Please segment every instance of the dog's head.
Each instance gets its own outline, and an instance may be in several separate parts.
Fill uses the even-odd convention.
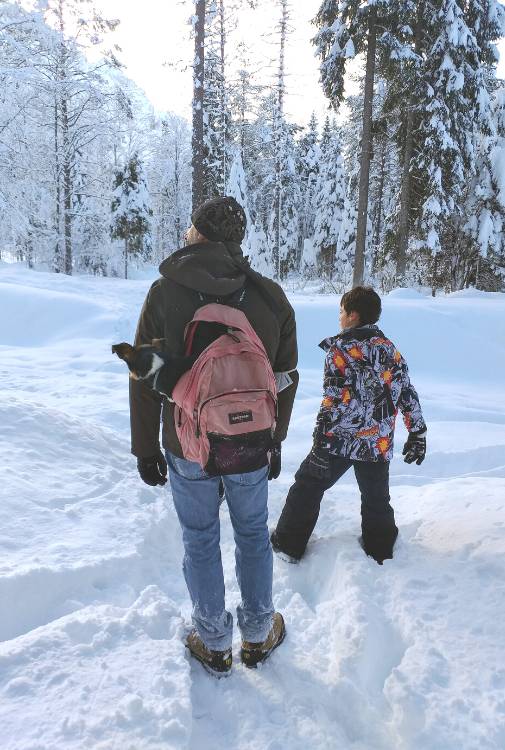
[[[150,344],[146,344],[134,347],[125,342],[112,346],[112,352],[116,354],[119,358],[125,361],[130,371],[130,377],[137,380],[142,380],[156,373],[164,364],[163,349],[164,339],[154,339]]]

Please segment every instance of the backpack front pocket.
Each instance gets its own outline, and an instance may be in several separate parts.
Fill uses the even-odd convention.
[[[206,467],[207,474],[216,475],[244,473],[259,469],[268,463],[268,452],[271,448],[276,414],[275,399],[267,390],[233,394],[222,394],[215,398],[210,399],[202,405],[198,422],[199,428],[207,438],[209,445],[209,458]]]

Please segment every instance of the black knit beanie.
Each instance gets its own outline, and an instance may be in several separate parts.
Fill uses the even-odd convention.
[[[193,226],[207,239],[213,241],[228,241],[241,243],[245,235],[247,221],[244,209],[233,197],[226,196],[206,201],[194,211],[191,218]]]

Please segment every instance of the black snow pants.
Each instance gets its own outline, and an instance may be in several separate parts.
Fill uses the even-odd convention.
[[[392,553],[398,530],[395,524],[394,511],[390,504],[389,485],[389,462],[367,462],[353,460],[331,455],[329,470],[323,476],[311,466],[310,455],[303,461],[295,476],[295,481],[290,489],[276,529],[276,541],[282,550],[293,557],[301,558],[317,521],[324,492],[333,486],[352,464],[361,494],[361,513],[362,545],[366,553],[378,561],[392,558]]]

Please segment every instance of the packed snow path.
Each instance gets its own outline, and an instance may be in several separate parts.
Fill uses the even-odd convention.
[[[132,339],[136,319],[149,282],[63,277],[2,265],[0,269],[0,373],[0,452],[2,463],[0,514],[0,746],[5,750],[138,750],[150,749],[235,750],[502,750],[505,745],[505,392],[505,295],[468,292],[433,299],[405,289],[385,297],[382,326],[406,357],[429,423],[428,458],[421,467],[405,465],[399,455],[405,434],[399,427],[392,471],[392,496],[401,532],[394,559],[380,567],[364,556],[356,541],[359,531],[358,492],[351,472],[325,497],[321,517],[305,559],[298,567],[275,561],[275,604],[285,615],[289,634],[284,645],[258,671],[248,671],[238,662],[239,636],[235,634],[233,675],[218,682],[187,658],[182,642],[191,612],[180,568],[182,553],[180,534],[169,491],[147,488],[137,477],[134,458],[130,457],[126,367],[110,354],[110,344]],[[299,327],[301,381],[280,479],[269,487],[272,525],[277,518],[293,474],[310,446],[313,421],[320,397],[322,356],[316,344],[337,329],[337,298],[292,294]],[[222,508],[222,543],[229,608],[238,604],[230,521]]]

